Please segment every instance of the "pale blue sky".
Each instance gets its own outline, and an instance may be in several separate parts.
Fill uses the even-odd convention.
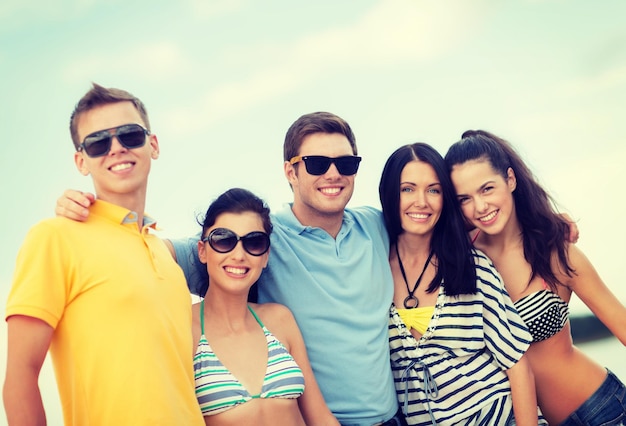
[[[232,186],[244,186],[260,194],[275,209],[292,197],[282,173],[282,143],[285,131],[299,115],[318,110],[332,111],[349,120],[356,134],[362,161],[352,205],[378,205],[377,184],[384,160],[398,145],[419,141],[429,142],[442,152],[468,128],[483,128],[511,140],[564,209],[578,219],[582,235],[579,244],[592,260],[610,287],[626,301],[621,263],[625,254],[626,228],[623,224],[623,159],[626,152],[626,30],[623,24],[626,6],[622,0],[591,1],[539,0],[530,1],[410,0],[317,1],[183,0],[177,2],[102,0],[49,1],[7,0],[0,3],[0,100],[0,197],[3,201],[0,250],[0,301],[3,307],[10,284],[15,255],[30,225],[53,214],[55,200],[66,187],[92,190],[91,182],[76,171],[67,126],[72,107],[92,82],[127,89],[144,100],[161,145],[162,157],[154,164],[148,196],[148,211],[160,221],[164,236],[181,236],[197,231],[194,219],[218,193]],[[58,415],[53,388],[50,406],[51,415]],[[6,330],[2,322],[0,338],[4,349]],[[46,369],[45,383],[54,383]]]

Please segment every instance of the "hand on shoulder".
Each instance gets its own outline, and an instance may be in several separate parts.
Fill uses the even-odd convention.
[[[90,213],[88,209],[95,201],[95,195],[88,192],[83,192],[76,190],[69,189],[69,190],[64,191],[63,195],[57,199],[55,210],[55,214],[60,217],[64,217],[76,221],[85,221]]]

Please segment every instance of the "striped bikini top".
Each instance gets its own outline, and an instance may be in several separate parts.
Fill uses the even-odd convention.
[[[514,302],[514,305],[525,324],[528,328],[534,342],[545,340],[553,336],[563,329],[569,318],[569,313],[568,304],[559,295],[548,289],[547,284],[543,281],[543,289],[527,295]],[[480,232],[480,229],[473,238],[471,243],[475,242]]]
[[[248,307],[263,330],[267,341],[268,351],[268,363],[261,391],[259,394],[251,395],[230,371],[220,362],[206,338],[204,330],[204,301],[202,301],[200,310],[201,326],[202,334],[200,338],[194,358],[195,391],[203,416],[219,414],[255,398],[298,398],[304,392],[304,379],[301,369],[283,345],[270,333],[257,316],[250,306]]]
[[[545,340],[553,336],[563,329],[569,317],[569,313],[568,304],[557,294],[549,290],[544,281],[544,289],[532,293],[525,296],[514,302],[516,309],[529,330],[534,342]]]

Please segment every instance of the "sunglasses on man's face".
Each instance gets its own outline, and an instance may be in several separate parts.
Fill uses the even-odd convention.
[[[338,171],[341,175],[348,176],[356,174],[362,157],[356,156],[344,156],[331,158],[331,157],[312,155],[314,156],[296,156],[290,159],[290,164],[295,164],[301,161],[305,163],[306,170],[309,174],[319,176],[325,174],[329,169],[331,164],[334,163]]]
[[[202,239],[203,242],[207,242],[213,250],[219,253],[227,253],[233,250],[240,240],[245,251],[251,255],[256,256],[260,256],[266,253],[270,246],[270,239],[268,234],[264,232],[256,231],[247,234],[241,237],[231,230],[226,228],[216,228],[210,232],[208,236]]]
[[[87,135],[78,148],[78,152],[84,150],[89,157],[99,157],[107,155],[111,149],[113,137],[117,137],[118,141],[124,148],[129,149],[139,148],[145,145],[146,140],[146,136],[150,134],[148,130],[138,124],[128,124],[95,132]]]

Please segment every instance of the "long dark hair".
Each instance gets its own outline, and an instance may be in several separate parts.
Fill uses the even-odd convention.
[[[449,172],[456,165],[472,160],[483,160],[489,162],[492,168],[506,180],[508,168],[512,169],[516,177],[516,188],[513,192],[516,214],[519,221],[523,239],[524,257],[531,267],[532,272],[529,282],[536,276],[541,276],[554,291],[559,282],[552,268],[551,262],[552,254],[556,252],[561,268],[570,277],[575,270],[570,266],[567,254],[567,244],[569,237],[569,224],[557,212],[553,198],[546,192],[509,142],[484,130],[468,130],[462,134],[462,139],[451,146],[445,157]]]
[[[466,229],[462,213],[459,206],[454,188],[442,156],[432,147],[424,143],[415,143],[399,147],[388,159],[383,170],[379,186],[379,193],[385,225],[388,233],[391,245],[397,244],[398,237],[403,231],[400,221],[400,176],[407,163],[417,160],[427,163],[433,168],[440,182],[443,196],[443,205],[441,215],[434,228],[431,243],[431,248],[437,259],[437,273],[429,285],[427,291],[433,293],[442,282],[447,295],[455,295],[476,293],[476,272],[473,260],[473,248]]]

